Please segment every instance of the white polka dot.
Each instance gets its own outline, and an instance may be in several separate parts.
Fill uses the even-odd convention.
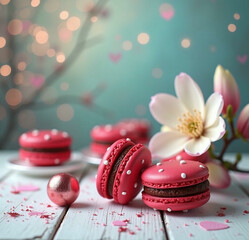
[[[159,169],[158,172],[163,172],[165,170],[163,169]]]
[[[137,181],[134,185],[134,188],[137,188],[138,184]]]
[[[152,209],[155,211],[157,211],[157,209],[155,208]]]
[[[130,138],[126,138],[126,141],[131,141],[131,139]]]
[[[171,208],[167,208],[167,211],[170,212],[172,211]]]
[[[160,163],[155,164],[158,166],[161,166],[163,164],[159,162]]]
[[[46,134],[44,136],[45,141],[46,140],[50,140],[51,139],[50,135]]]
[[[177,155],[176,158],[176,160],[181,160],[183,158],[179,155]]]
[[[108,165],[109,162],[106,160],[104,160],[103,163],[104,165]]]
[[[70,135],[66,132],[63,132],[62,135],[62,136],[66,138]]]
[[[131,170],[129,170],[126,172],[128,176],[129,175],[131,174]]]
[[[184,213],[187,213],[189,211],[187,210],[183,210]]]
[[[110,131],[112,130],[112,126],[108,124],[109,125],[105,125],[104,129],[109,132]]]
[[[200,168],[205,168],[205,166],[203,165],[199,165]]]
[[[95,176],[95,179],[97,179],[97,173]]]
[[[51,132],[52,135],[57,135],[59,131],[56,129],[52,129]]]
[[[186,161],[185,160],[181,160],[180,163],[181,164],[186,164]]]
[[[121,129],[120,132],[121,137],[122,136],[126,136],[127,135],[127,131],[125,129]]]
[[[39,133],[39,131],[37,130],[33,130],[32,133],[32,135],[37,136]]]
[[[184,180],[186,177],[186,173],[181,173],[181,176]]]
[[[108,146],[107,151],[109,151],[110,147],[109,148]]]
[[[61,163],[60,162],[60,160],[59,159],[55,159],[54,163],[57,164]]]
[[[27,134],[25,132],[23,135],[22,133],[22,138],[27,138]]]
[[[145,160],[144,159],[140,162],[143,164],[144,164]]]
[[[122,192],[122,195],[126,195],[126,192]]]

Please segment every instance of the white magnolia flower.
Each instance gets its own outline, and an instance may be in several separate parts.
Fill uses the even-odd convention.
[[[153,155],[158,157],[165,158],[173,156],[184,149],[189,155],[197,156],[207,151],[211,143],[222,138],[225,132],[225,123],[222,117],[219,116],[223,108],[223,97],[218,93],[214,93],[210,96],[205,104],[202,92],[196,82],[188,75],[184,73],[182,73],[175,78],[175,89],[177,97],[168,94],[160,93],[152,97],[150,104],[150,110],[153,116],[158,122],[167,127],[166,131],[155,134],[150,141],[149,147]]]

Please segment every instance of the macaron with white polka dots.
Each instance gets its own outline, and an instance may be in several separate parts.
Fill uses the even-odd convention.
[[[145,204],[152,208],[169,212],[174,211],[183,211],[201,206],[209,200],[210,196],[208,176],[209,176],[208,169],[202,162],[180,159],[177,160],[170,160],[159,163],[146,169],[141,176],[144,187],[144,191],[142,193],[142,198]]]
[[[151,158],[151,154],[147,147],[142,144],[136,144],[128,138],[118,140],[109,147],[100,163],[97,174],[96,182],[96,186],[99,193],[102,197],[110,199],[114,199],[115,202],[121,204],[126,204],[130,202],[134,198],[135,198],[140,191],[142,187],[141,177],[140,179],[141,174],[146,168],[150,166],[152,162]]]
[[[70,147],[71,145],[72,139],[66,131],[60,131],[56,129],[46,130],[38,130],[36,129],[31,131],[24,133],[19,137],[19,142],[20,146],[19,155],[20,159],[28,164],[39,166],[50,166],[59,165],[70,159],[71,151]]]

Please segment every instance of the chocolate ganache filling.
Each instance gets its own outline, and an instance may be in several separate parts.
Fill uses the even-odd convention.
[[[168,197],[166,198],[175,197],[181,197],[190,196],[203,193],[209,188],[209,181],[207,180],[203,182],[195,185],[185,187],[175,188],[160,189],[152,188],[144,186],[144,192],[150,195],[160,197]]]
[[[117,158],[110,172],[108,182],[107,191],[108,189],[108,194],[111,196],[113,196],[113,187],[116,174],[120,165],[122,161],[125,156],[133,146],[130,146],[123,150],[123,151]]]

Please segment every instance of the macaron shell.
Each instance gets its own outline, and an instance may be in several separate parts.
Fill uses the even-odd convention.
[[[108,146],[109,148],[111,144],[102,144],[94,142],[93,141],[90,145],[90,147],[91,151],[100,155],[101,156],[102,156],[106,153]]]
[[[111,199],[113,197],[108,194],[108,190],[107,188],[108,184],[108,180],[113,166],[115,162],[121,153],[128,147],[136,145],[132,142],[133,141],[122,139],[120,139],[110,146],[110,147],[106,152],[102,159],[98,168],[96,183],[97,190],[98,192],[102,197]]]
[[[36,152],[26,151],[22,149],[19,150],[19,155],[21,160],[33,165],[38,166],[50,166],[62,164],[70,159],[71,152],[70,150],[62,152],[57,153],[41,152]]]
[[[28,132],[21,135],[19,139],[19,143],[21,147],[34,148],[58,148],[69,147],[71,144],[72,140],[68,133],[56,130],[34,130],[29,132]]]
[[[145,146],[141,144],[137,144],[133,147],[132,147],[123,159],[118,169],[114,182],[113,191],[113,195],[114,201],[120,204],[126,204],[136,197],[140,191],[142,187],[141,177],[140,176],[144,169],[151,165],[151,154],[149,150]]]
[[[201,182],[205,181],[208,177],[208,168],[203,164],[199,162],[187,160],[170,160],[165,162],[157,164],[151,167],[146,169],[143,173],[141,177],[144,185],[148,187],[156,188],[160,189],[167,188],[172,188],[188,186],[194,185]]]
[[[144,203],[148,206],[155,209],[166,211],[181,211],[196,208],[201,206],[208,202],[210,198],[210,192],[208,189],[206,192],[192,196],[185,197],[171,198],[164,198],[152,196],[142,192],[142,198]]]

